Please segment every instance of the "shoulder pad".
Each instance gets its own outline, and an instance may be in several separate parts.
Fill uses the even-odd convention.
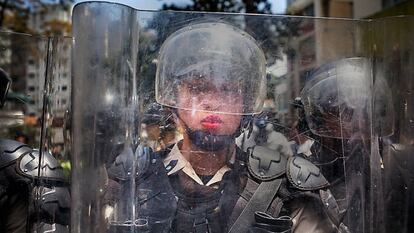
[[[133,173],[134,163],[136,163],[136,168],[134,177],[139,177],[143,175],[147,170],[149,166],[150,161],[151,149],[147,147],[138,146],[136,153],[136,161],[134,161],[134,154],[131,148],[124,149],[124,151],[116,157],[115,161],[112,164],[108,169],[108,174],[109,178],[121,181],[125,181],[131,178]]]
[[[303,158],[296,156],[289,158],[287,166],[287,177],[290,182],[295,187],[302,190],[315,190],[327,187],[329,183],[320,171],[320,169],[309,161]]]
[[[287,158],[281,153],[279,148],[276,150],[270,149],[266,147],[260,146],[256,146],[248,149],[248,155],[249,153],[248,162],[248,169],[252,176],[262,181],[266,181],[274,179],[282,175],[286,172],[286,168]]]
[[[108,174],[109,178],[122,181],[128,180],[131,176],[131,174],[133,171],[134,158],[133,152],[131,148],[127,148],[122,151],[121,154],[118,155],[115,160],[108,169]]]
[[[32,151],[32,148],[25,144],[21,143],[17,141],[5,139],[0,139],[0,168],[7,166],[18,159],[19,158],[24,154],[29,152]]]
[[[43,179],[50,181],[65,181],[63,170],[59,165],[57,161],[51,154],[47,152],[43,152],[41,161],[39,161],[39,151],[35,150],[30,151],[32,152],[27,153],[20,159],[20,163],[18,167],[19,171],[18,172],[25,176],[30,178]],[[39,175],[39,165],[41,162],[40,173],[40,178]]]

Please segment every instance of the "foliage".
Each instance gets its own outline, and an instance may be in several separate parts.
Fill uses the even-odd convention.
[[[42,32],[46,35],[70,35],[71,33],[71,28],[72,26],[70,22],[65,22],[60,20],[54,19],[49,21],[48,21],[43,24],[44,32]]]
[[[299,24],[299,20],[291,19],[286,19],[282,17],[274,16],[247,15],[244,18],[245,31],[252,35],[261,45],[266,54],[268,65],[275,63],[277,59],[281,59],[282,53],[291,53],[286,46],[289,37],[296,36],[297,28]],[[173,4],[168,5],[164,3],[163,8],[165,10],[195,11],[218,12],[248,13],[263,14],[271,14],[271,3],[267,0],[192,0],[192,4],[184,6],[180,6]]]
[[[64,9],[69,10],[69,7],[73,4],[74,0],[0,0],[0,28],[6,28],[16,32],[35,33],[28,27],[27,23],[30,13],[35,12],[42,12],[46,13],[51,5],[59,5]]]
[[[271,3],[268,2],[268,0],[244,0],[240,1],[236,0],[192,0],[192,4],[184,6],[180,6],[173,4],[168,5],[164,3],[163,8],[165,10],[173,10],[194,11],[217,12],[229,12],[238,13],[242,12],[247,13],[252,13],[267,14],[271,13]]]

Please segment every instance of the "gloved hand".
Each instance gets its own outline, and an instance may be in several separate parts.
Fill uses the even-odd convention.
[[[283,216],[276,218],[275,218],[268,214],[263,212],[255,212],[255,222],[252,227],[249,228],[249,233],[289,233],[291,232],[292,224],[293,226],[292,219],[288,216]]]

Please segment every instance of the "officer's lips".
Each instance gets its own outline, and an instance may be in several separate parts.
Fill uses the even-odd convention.
[[[216,129],[220,127],[223,122],[219,116],[215,115],[210,115],[206,117],[201,121],[201,125],[202,125],[204,129]]]

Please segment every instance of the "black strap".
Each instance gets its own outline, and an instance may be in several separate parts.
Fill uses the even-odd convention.
[[[240,215],[234,223],[229,232],[230,233],[242,233],[247,232],[249,227],[256,221],[254,215],[256,211],[260,211],[265,212],[270,205],[274,197],[278,191],[282,182],[282,179],[276,179],[271,181],[265,181],[261,183],[245,207]]]
[[[290,233],[292,228],[293,223],[291,217],[287,216],[283,216],[276,218],[266,213],[260,212],[256,212],[255,215],[255,222],[251,228],[250,228],[252,232],[269,232],[280,233]]]
[[[210,233],[209,223],[207,217],[208,216],[199,216],[195,218],[193,224],[193,228],[195,233]]]

